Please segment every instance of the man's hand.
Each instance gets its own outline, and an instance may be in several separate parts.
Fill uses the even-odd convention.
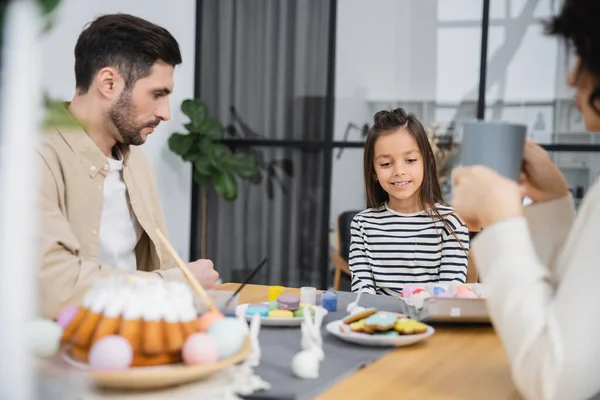
[[[216,288],[216,283],[219,277],[218,272],[214,270],[214,263],[210,260],[205,259],[201,259],[196,261],[188,263],[187,266],[190,271],[195,277],[202,287],[207,290],[211,290]]]

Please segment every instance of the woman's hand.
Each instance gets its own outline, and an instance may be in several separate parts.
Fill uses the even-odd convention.
[[[498,221],[513,217],[521,216],[523,212],[520,187],[517,183],[504,177],[487,167],[481,166],[470,166],[453,170],[453,181],[454,185],[452,205],[457,213],[465,222],[471,231],[486,227]]]
[[[559,198],[567,195],[569,191],[567,182],[564,176],[545,150],[528,138],[524,148],[523,164],[522,171],[519,182],[525,195],[530,198],[535,203],[547,201]]]

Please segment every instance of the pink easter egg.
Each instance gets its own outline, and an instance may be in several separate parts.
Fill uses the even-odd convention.
[[[182,349],[182,356],[185,363],[189,365],[211,364],[219,360],[219,351],[217,343],[212,337],[204,333],[196,333],[189,336],[185,342]]]
[[[456,292],[459,293],[465,291],[471,291],[471,288],[467,285],[461,285],[457,287]]]
[[[453,296],[449,291],[445,291],[445,292],[440,293],[435,297],[440,298],[452,298]]]
[[[478,297],[473,291],[469,290],[461,290],[463,291],[459,291],[456,296],[458,298],[478,298]]]
[[[57,317],[56,321],[60,327],[61,326],[64,329],[68,326],[77,313],[79,309],[78,307],[74,306],[67,306],[61,311]]]
[[[106,371],[114,371],[123,370],[129,368],[133,360],[133,351],[129,342],[123,337],[116,335],[109,335],[97,341],[92,347],[89,354],[89,364],[92,369]]]
[[[410,296],[415,291],[422,287],[417,285],[412,284],[408,284],[404,286],[401,295],[401,297],[406,298]]]

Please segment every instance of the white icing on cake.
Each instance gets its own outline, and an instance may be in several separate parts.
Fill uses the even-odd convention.
[[[159,321],[163,319],[167,322],[171,323],[191,321],[197,317],[193,294],[189,286],[181,282],[167,282],[159,278],[150,278],[133,275],[120,275],[118,276],[109,276],[98,281],[85,295],[83,305],[95,313],[99,314],[103,313],[107,318],[115,318],[122,315],[125,319],[142,319],[150,321]]]
[[[111,299],[104,312],[104,315],[109,318],[117,318],[123,314],[126,306],[130,300],[132,289],[128,286],[125,286],[118,288],[113,291],[113,296]]]
[[[180,282],[168,282],[169,310],[165,313],[165,321],[172,322],[178,321],[183,322],[188,322],[197,317],[192,293],[188,285]]]
[[[144,304],[142,302],[137,290],[135,288],[131,290],[131,294],[128,299],[127,303],[125,305],[123,313],[123,318],[130,320],[136,320],[142,318]]]
[[[180,321],[178,309],[180,304],[180,302],[175,294],[174,296],[172,293],[168,293],[165,297],[161,304],[162,311],[162,315],[165,321],[169,323],[175,323]]]
[[[94,297],[89,308],[93,312],[97,314],[102,313],[108,304],[110,300],[110,289],[104,288],[99,288]]]
[[[143,302],[142,317],[145,321],[160,321],[163,313],[161,304],[164,300],[164,294],[158,289],[148,287],[143,289],[141,296],[141,301]]]
[[[98,287],[94,286],[88,291],[84,297],[84,299],[82,305],[85,308],[90,308],[92,305],[96,297],[97,297]]]
[[[184,304],[179,316],[180,316],[180,320],[183,322],[189,322],[197,318],[197,312],[193,304]]]

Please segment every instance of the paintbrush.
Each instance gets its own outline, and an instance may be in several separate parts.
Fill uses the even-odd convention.
[[[225,304],[224,307],[225,309],[233,299],[250,281],[263,266],[267,263],[268,259],[269,258],[265,258],[248,276],[239,287],[233,294]]]
[[[189,270],[186,265],[183,261],[179,256],[166,237],[159,228],[156,228],[156,232],[159,238],[167,249],[170,254],[173,258],[192,288],[199,296],[205,300],[206,304],[211,311],[215,312],[219,311],[209,295],[199,283],[192,273]]]

